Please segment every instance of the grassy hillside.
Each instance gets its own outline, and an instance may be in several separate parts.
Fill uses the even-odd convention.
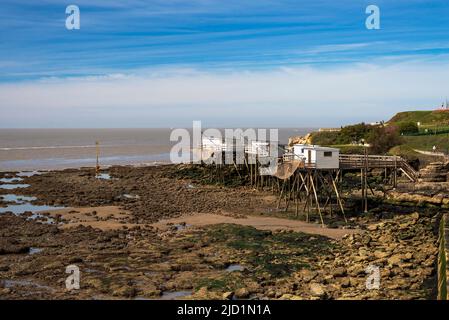
[[[420,122],[422,126],[431,125],[449,125],[449,111],[433,110],[435,111],[413,111],[399,112],[388,121],[389,124],[397,124],[403,122]]]
[[[415,164],[415,169],[418,169],[418,166],[424,166],[429,163],[442,160],[440,159],[442,158],[422,154],[417,152],[411,147],[407,145],[402,145],[394,147],[389,151],[389,155],[395,155],[400,156],[405,159],[410,163]]]
[[[449,150],[449,134],[440,134],[438,135],[412,136],[404,136],[405,144],[411,147],[411,148],[426,151],[432,151],[432,147],[435,145],[437,147],[437,151],[447,153]]]

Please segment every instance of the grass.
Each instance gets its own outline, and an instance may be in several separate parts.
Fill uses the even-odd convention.
[[[432,147],[435,145],[437,147],[437,151],[442,152],[448,153],[449,149],[449,134],[441,134],[437,135],[413,136],[404,136],[405,144],[411,148],[426,151],[432,151]]]
[[[401,122],[419,122],[423,125],[442,124],[449,124],[449,112],[435,110],[433,111],[410,111],[400,112],[396,114],[393,118],[388,121],[389,124],[393,124]]]

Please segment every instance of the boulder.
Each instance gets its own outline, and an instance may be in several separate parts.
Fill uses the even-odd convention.
[[[245,299],[249,297],[250,293],[247,288],[241,288],[237,290],[236,291],[234,295],[236,298],[241,299]]]
[[[323,286],[317,283],[311,283],[309,287],[310,287],[310,292],[313,297],[316,297],[323,298],[326,294],[324,290]]]

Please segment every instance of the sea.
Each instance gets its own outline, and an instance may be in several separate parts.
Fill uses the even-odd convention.
[[[110,129],[0,129],[0,171],[49,170],[70,168],[91,167],[96,165],[96,141],[99,145],[99,161],[101,166],[118,165],[150,165],[170,163],[170,152],[172,148],[178,141],[169,141],[173,128],[146,128],[120,129],[112,128]],[[278,133],[279,143],[286,144],[290,136],[301,136],[316,130],[316,128],[279,128]]]

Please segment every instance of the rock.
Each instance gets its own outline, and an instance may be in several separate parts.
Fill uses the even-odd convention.
[[[102,280],[93,278],[91,279],[87,279],[83,280],[83,284],[84,282],[87,286],[92,287],[96,289],[101,289],[103,286]]]
[[[234,296],[239,299],[244,299],[248,298],[250,294],[248,290],[249,289],[243,288],[241,288],[237,290],[236,291]]]
[[[305,282],[309,282],[315,278],[318,274],[316,271],[312,271],[308,269],[302,269],[297,273],[297,277],[301,279],[301,280]]]
[[[359,264],[354,264],[353,266],[349,267],[348,272],[353,276],[364,275],[365,273],[365,267],[363,265]]]
[[[135,288],[127,285],[123,286],[121,286],[113,290],[112,293],[113,296],[119,296],[131,298],[135,297],[137,292]]]
[[[10,270],[10,267],[7,265],[1,265],[0,268],[0,272],[5,272]]]
[[[322,285],[321,285],[317,283],[311,283],[310,286],[310,291],[312,296],[321,298],[325,296],[325,292]]]
[[[403,256],[400,254],[396,254],[392,256],[387,260],[389,262],[387,263],[391,265],[395,266],[393,265],[398,265],[402,262]]]
[[[276,292],[273,290],[269,290],[266,294],[267,297],[270,298],[274,298],[276,296]]]
[[[80,257],[75,257],[71,258],[68,262],[69,264],[82,263],[83,261],[84,260]]]
[[[420,216],[418,212],[415,212],[411,214],[410,217],[415,220],[418,220]]]
[[[28,253],[29,251],[29,246],[22,245],[18,244],[14,244],[9,241],[5,240],[6,241],[0,241],[0,255],[9,254],[15,254]]]
[[[303,300],[303,298],[299,296],[290,294],[283,294],[280,298],[280,300]]]
[[[227,300],[231,300],[234,294],[232,291],[228,291],[228,292],[223,293],[222,298],[223,296],[223,299]]]
[[[413,253],[409,252],[405,254],[404,259],[405,260],[407,261],[412,259],[413,257]]]
[[[1,289],[0,292],[1,294],[0,295],[6,295],[11,293],[13,291],[9,288],[3,288],[5,289]]]
[[[195,298],[200,299],[207,299],[209,292],[207,287],[202,287],[194,293]]]
[[[340,284],[341,288],[347,288],[351,286],[351,283],[349,278],[344,278],[342,279]]]
[[[347,272],[345,268],[341,267],[338,267],[332,270],[332,276],[335,277],[341,277],[346,276]]]
[[[374,252],[374,256],[378,259],[383,259],[388,257],[392,254],[391,253],[383,251],[377,250]]]
[[[305,137],[299,136],[294,136],[289,138],[288,145],[291,146],[295,145],[296,144],[312,144],[311,138],[311,134],[309,133],[304,136]]]

